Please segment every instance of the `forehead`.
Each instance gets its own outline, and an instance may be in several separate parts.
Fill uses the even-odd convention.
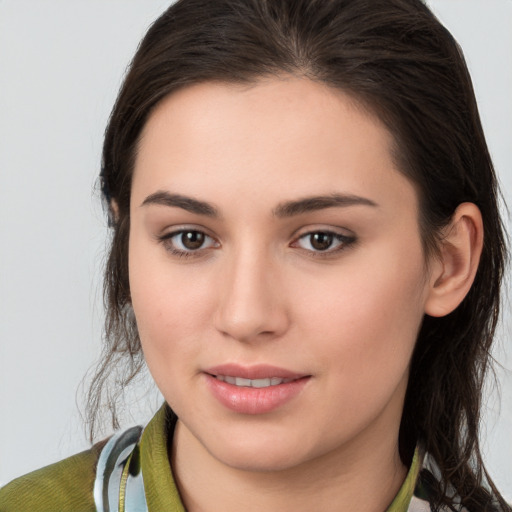
[[[150,117],[141,136],[135,166],[132,195],[139,201],[157,189],[166,189],[190,195],[215,194],[219,201],[247,195],[259,199],[261,204],[280,201],[287,194],[292,197],[329,193],[333,187],[342,192],[363,195],[378,193],[387,190],[400,194],[402,188],[412,187],[397,169],[392,156],[393,137],[379,120],[360,105],[354,98],[343,92],[305,78],[282,77],[263,80],[249,86],[210,82],[190,86],[170,95],[159,104]]]

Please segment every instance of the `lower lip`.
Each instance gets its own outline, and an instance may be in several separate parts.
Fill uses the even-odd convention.
[[[221,381],[206,373],[206,378],[209,389],[217,400],[223,405],[229,409],[238,413],[255,415],[270,412],[282,406],[291,400],[301,392],[311,377],[305,377],[289,382],[263,388],[241,387],[237,386]]]

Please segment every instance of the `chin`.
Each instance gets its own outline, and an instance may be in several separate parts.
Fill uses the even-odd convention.
[[[272,472],[289,470],[318,456],[319,447],[308,447],[304,442],[303,436],[294,436],[290,431],[282,432],[278,435],[270,432],[266,432],[241,433],[237,436],[234,432],[229,432],[222,436],[217,433],[203,441],[203,445],[215,459],[225,465],[238,470],[253,472]]]
[[[289,470],[300,465],[308,459],[300,454],[281,451],[276,452],[274,448],[269,448],[264,450],[231,450],[228,452],[211,453],[217,460],[225,465],[237,470],[258,473],[267,473],[284,471]]]

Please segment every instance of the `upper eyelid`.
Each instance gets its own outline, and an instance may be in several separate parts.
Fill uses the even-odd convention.
[[[336,238],[344,240],[345,244],[348,241],[356,241],[356,235],[349,235],[341,233],[335,231],[323,230],[313,230],[301,234],[293,238],[291,243],[294,244],[298,241],[302,239],[312,235],[316,233],[322,233],[332,235]]]
[[[216,237],[211,235],[205,231],[203,230],[197,229],[181,228],[183,229],[178,229],[170,231],[158,236],[160,240],[170,239],[181,234],[189,232],[196,232],[204,234],[206,237],[211,239],[217,243],[218,243],[218,241]]]
[[[174,235],[185,232],[190,231],[195,231],[200,232],[210,237],[210,238],[217,239],[217,237],[207,228],[203,226],[199,225],[190,225],[182,224],[184,225],[168,226],[161,230],[157,237],[160,238],[168,238]]]
[[[356,237],[355,233],[347,228],[341,227],[327,226],[317,225],[319,226],[314,225],[300,228],[294,231],[292,235],[292,239],[295,240],[301,237],[320,232],[325,233],[329,233],[349,238],[350,237]]]

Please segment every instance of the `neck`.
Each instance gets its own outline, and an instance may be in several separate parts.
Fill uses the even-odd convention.
[[[171,460],[178,489],[188,512],[206,512],[216,510],[231,512],[246,510],[264,510],[269,512],[286,510],[303,511],[317,510],[332,511],[384,512],[393,500],[404,480],[408,471],[399,458],[397,436],[398,429],[383,439],[382,431],[376,436],[372,436],[372,432],[364,432],[350,445],[290,468],[277,471],[249,471],[231,467],[213,457],[179,420],[175,432]]]

